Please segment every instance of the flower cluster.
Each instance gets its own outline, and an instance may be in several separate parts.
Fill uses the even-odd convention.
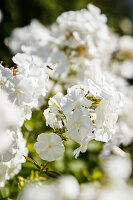
[[[20,109],[20,108],[10,101],[7,94],[4,90],[0,89],[0,98],[1,102],[0,109],[0,166],[1,170],[0,175],[0,187],[4,186],[5,180],[7,180],[14,176],[14,175],[18,173],[21,168],[21,163],[25,162],[24,155],[26,156],[27,154],[26,142],[23,138],[20,128],[22,124],[23,120],[23,114]]]
[[[29,55],[33,56],[37,56],[42,66],[48,65],[53,67],[53,72],[47,70],[48,74],[55,80],[61,83],[67,87],[76,84],[80,81],[83,81],[85,76],[88,80],[87,73],[90,78],[90,71],[96,71],[93,68],[93,61],[97,59],[99,60],[95,62],[101,63],[105,66],[106,61],[110,56],[110,49],[108,48],[108,44],[111,40],[111,34],[107,25],[106,24],[106,16],[100,13],[100,9],[90,4],[89,4],[87,9],[83,9],[79,11],[72,11],[64,13],[58,17],[56,23],[52,25],[50,30],[44,27],[36,21],[32,21],[30,25],[26,27],[17,29],[14,30],[10,38],[6,39],[6,43],[14,53],[21,51]]]
[[[111,68],[113,72],[114,73],[118,75],[128,79],[132,79],[133,77],[133,38],[129,36],[122,36],[116,40],[118,44],[115,49],[115,52],[113,58],[113,62],[111,64]],[[117,37],[116,35],[115,37]]]
[[[0,185],[3,186],[5,181],[10,178],[20,170],[21,164],[24,160],[23,156],[27,156],[27,151],[21,131],[21,127],[26,119],[30,120],[33,109],[38,109],[43,106],[45,121],[48,131],[45,131],[37,137],[37,142],[33,145],[42,160],[53,161],[60,157],[65,151],[65,141],[72,140],[79,144],[79,148],[74,150],[73,155],[77,158],[80,152],[86,152],[89,141],[94,140],[106,142],[103,148],[102,155],[110,154],[114,146],[118,146],[121,144],[126,145],[130,144],[133,138],[132,109],[133,111],[133,97],[132,93],[133,89],[129,84],[125,78],[131,79],[133,75],[133,51],[132,44],[133,38],[129,36],[120,37],[111,32],[106,24],[107,20],[105,15],[101,14],[100,9],[90,4],[87,8],[79,11],[71,11],[61,14],[57,19],[55,23],[48,28],[39,23],[37,20],[33,20],[28,26],[15,29],[9,38],[5,39],[6,44],[15,54],[12,59],[16,66],[10,68],[0,65],[0,98],[1,102],[0,109],[0,165],[2,172],[0,175]]]
[[[64,97],[61,93],[57,93],[54,97],[50,98],[49,103],[49,107],[44,111],[44,115],[46,119],[46,124],[50,126],[54,129],[55,133],[59,135],[63,140],[69,138],[75,141],[80,144],[80,147],[74,151],[76,159],[80,152],[86,152],[88,142],[93,139],[100,141],[108,142],[111,138],[115,131],[115,126],[118,116],[119,107],[121,100],[120,93],[116,91],[113,87],[106,83],[100,86],[95,84],[92,80],[88,79],[88,83],[86,84],[76,85],[68,89],[67,93]],[[47,155],[43,156],[46,157]],[[58,150],[57,153],[58,155]]]
[[[23,138],[21,131],[21,128],[23,124],[25,119],[30,119],[31,117],[32,109],[40,106],[39,103],[41,97],[46,95],[47,90],[46,87],[48,76],[44,71],[44,69],[39,67],[36,63],[37,63],[36,58],[26,55],[21,55],[17,54],[13,57],[13,61],[18,65],[15,69],[14,67],[10,69],[4,67],[0,64],[0,97],[1,101],[0,110],[0,144],[1,142],[0,149],[0,167],[4,170],[0,171],[3,173],[0,176],[0,186],[4,186],[5,180],[9,179],[19,172],[21,168],[21,163],[25,162],[25,158],[22,156],[27,156],[26,142]]]

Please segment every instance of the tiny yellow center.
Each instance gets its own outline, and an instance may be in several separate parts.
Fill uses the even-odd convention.
[[[15,89],[15,93],[19,93],[21,91],[19,89]]]
[[[2,81],[0,81],[0,86],[4,86],[4,82]]]
[[[79,127],[81,126],[81,122],[76,122],[76,126]]]
[[[48,146],[49,149],[53,147],[52,146],[50,143]]]
[[[77,102],[74,103],[75,108],[77,108],[79,105],[79,103]]]

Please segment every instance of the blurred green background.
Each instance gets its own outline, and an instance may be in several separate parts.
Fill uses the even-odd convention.
[[[132,34],[133,32],[132,24],[133,18],[133,1],[131,0],[1,0],[1,5],[0,9],[2,10],[3,15],[3,19],[1,24],[0,25],[0,39],[1,43],[0,48],[0,61],[4,61],[5,66],[7,64],[12,65],[11,59],[12,55],[11,53],[5,45],[4,42],[4,38],[10,35],[13,29],[17,27],[22,27],[29,24],[31,20],[31,19],[35,18],[45,25],[51,24],[51,23],[55,22],[56,19],[62,12],[72,10],[78,10],[86,7],[88,3],[92,3],[97,6],[101,8],[102,13],[106,14],[108,19],[108,23],[111,28],[120,34]]]

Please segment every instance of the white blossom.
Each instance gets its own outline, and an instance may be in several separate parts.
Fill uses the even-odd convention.
[[[48,134],[44,133],[43,133],[39,135],[37,139],[37,143],[35,143],[34,147],[39,155],[43,160],[52,161],[53,161],[60,157],[64,153],[65,149],[61,139],[59,136],[53,133]]]
[[[80,108],[77,108],[69,117],[66,125],[67,129],[67,132],[63,134],[69,137],[74,140],[80,144],[81,144],[85,137],[92,134],[93,126],[93,124],[90,118],[89,117],[89,112],[84,113]]]
[[[26,45],[40,42],[41,44],[42,42],[45,43],[49,37],[49,33],[48,29],[47,29],[41,24],[36,20],[32,20],[30,24],[30,25],[21,28],[17,28],[12,32],[11,37],[6,39],[5,42],[7,46],[11,49],[13,53],[17,53],[21,51],[21,49],[22,45]]]
[[[46,87],[48,79],[48,75],[45,72],[45,70],[42,66],[41,68],[41,63],[40,63],[38,58],[35,56],[30,56],[25,54],[21,54],[18,53],[13,57],[13,61],[18,65],[17,68],[17,70],[18,74],[22,75],[28,79],[26,80],[32,79],[34,88],[34,94],[32,96],[34,95],[34,98],[37,99],[41,96],[39,95],[46,96],[46,91],[47,93]]]
[[[63,94],[60,92],[58,92],[54,97],[50,98],[48,104],[49,102],[49,109],[48,107],[45,111],[44,109],[44,115],[46,119],[46,123],[47,127],[49,125],[54,129],[59,129],[63,127],[66,123],[65,115],[64,114],[61,108],[61,105],[60,104],[63,97]]]
[[[5,162],[9,161],[14,157],[17,152],[18,148],[17,143],[17,135],[14,131],[7,130],[2,132],[0,132],[0,140],[1,144],[0,147],[0,162]]]
[[[36,200],[36,195],[38,199],[39,200],[60,200],[58,194],[54,185],[55,184],[47,183],[43,183],[31,182],[33,183],[26,184],[23,189],[19,198],[19,200],[28,200],[33,199],[31,200]]]
[[[79,184],[77,180],[72,176],[66,176],[61,178],[57,181],[56,185],[57,183],[57,190],[58,188],[60,198],[63,199],[71,200],[75,199],[79,196],[80,190]]]
[[[63,13],[62,15],[57,18],[57,24],[53,25],[53,30],[52,30],[55,41],[59,46],[74,49],[82,47],[87,49],[86,52],[90,58],[98,56],[98,57],[102,55],[103,56],[105,52],[105,49],[107,49],[106,42],[109,42],[110,38],[109,33],[109,31],[105,23],[106,23],[107,20],[105,16],[100,14],[100,10],[91,4],[89,4],[87,9],[83,9],[79,11],[71,11]]]
[[[16,140],[17,144],[17,148],[15,148],[15,151],[17,152],[13,152],[13,150],[14,146],[12,146],[10,150],[10,147],[7,152],[7,156],[9,155],[8,153],[10,153],[10,159],[9,161],[5,160],[7,159],[6,154],[4,156],[6,157],[2,157],[3,159],[2,163],[1,161],[0,164],[1,171],[0,176],[0,186],[3,187],[5,183],[6,180],[8,180],[18,173],[21,169],[21,163],[24,163],[25,161],[24,155],[25,156],[27,156],[28,151],[26,147],[26,142],[23,138],[22,134],[19,129],[17,132],[17,138]],[[11,159],[11,153],[14,153],[15,153],[15,154]],[[11,151],[12,149],[12,152]]]
[[[9,100],[8,95],[9,94],[5,93],[1,88],[0,90],[0,101],[1,99],[0,108],[0,130],[5,130],[9,129],[11,130],[15,130],[21,125],[22,125],[24,120],[23,113],[20,109],[19,107],[18,107],[13,103]]]

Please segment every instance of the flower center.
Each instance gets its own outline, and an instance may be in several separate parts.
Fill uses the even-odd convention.
[[[52,147],[51,143],[50,145],[49,143],[48,148],[51,149]]]
[[[81,126],[81,122],[79,120],[77,123],[76,121],[76,126],[79,127]]]
[[[0,86],[4,86],[4,82],[2,81],[0,81]]]
[[[76,103],[75,101],[74,106],[76,109],[79,105],[79,103],[77,102]]]
[[[19,93],[21,91],[19,89],[15,89],[15,93]]]

